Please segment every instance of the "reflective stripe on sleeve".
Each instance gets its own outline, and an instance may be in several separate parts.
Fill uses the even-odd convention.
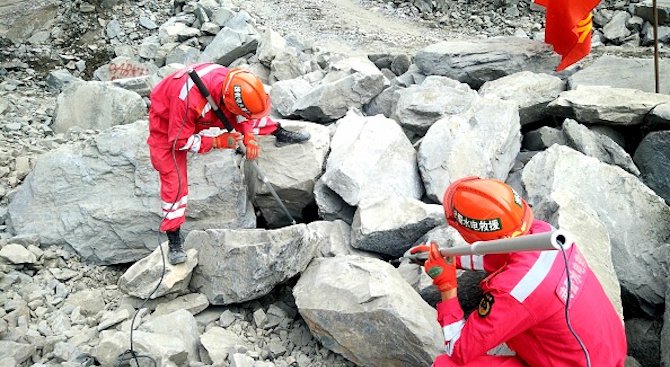
[[[541,251],[540,254],[530,269],[516,285],[511,291],[510,295],[520,302],[522,302],[538,287],[548,274],[556,258],[559,251]]]
[[[453,353],[455,344],[461,336],[461,332],[464,326],[465,322],[464,320],[460,320],[442,327],[445,341],[445,351],[450,357]]]
[[[187,79],[182,87],[179,96],[180,100],[185,100],[194,84],[189,75]],[[216,69],[223,67],[223,66],[216,64],[211,64],[204,68],[197,71],[197,75],[201,77]]]

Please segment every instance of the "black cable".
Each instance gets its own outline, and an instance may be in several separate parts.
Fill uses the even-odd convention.
[[[129,349],[120,355],[117,359],[116,367],[122,366],[131,360],[135,361],[137,367],[140,366],[138,358],[146,358],[152,363],[154,367],[158,366],[156,360],[150,356],[146,355],[141,355],[134,351],[133,340],[134,324],[139,311],[145,306],[149,299],[153,296],[160,286],[166,272],[165,255],[161,245],[160,226],[157,232],[158,245],[161,253],[162,266],[161,273],[158,283],[149,295],[145,298],[136,311],[131,321],[129,341]],[[187,85],[186,104],[186,108],[177,134],[171,148],[171,155],[175,169],[177,173],[178,183],[178,188],[176,196],[169,209],[164,214],[162,220],[165,220],[169,212],[173,210],[180,197],[182,190],[181,176],[176,158],[176,147],[177,141],[183,130],[186,121],[186,117],[188,113],[190,100],[189,98],[190,90]],[[187,79],[187,84],[189,79]]]
[[[562,243],[559,242],[565,265],[566,274],[567,282],[567,293],[565,305],[565,316],[567,327],[578,343],[584,354],[586,362],[586,367],[591,367],[591,363],[589,354],[587,349],[583,342],[574,330],[571,324],[569,316],[569,307],[571,291],[571,280],[568,261],[566,253]]]

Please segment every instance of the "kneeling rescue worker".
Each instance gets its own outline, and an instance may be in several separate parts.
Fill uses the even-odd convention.
[[[183,249],[180,228],[184,222],[188,198],[187,153],[206,153],[213,149],[235,149],[240,139],[246,148],[246,158],[252,160],[259,156],[259,148],[254,134],[271,134],[275,136],[277,146],[303,142],[309,139],[308,134],[285,130],[267,115],[271,106],[269,95],[265,91],[263,83],[254,74],[242,69],[229,69],[218,64],[202,63],[178,71],[166,77],[154,87],[150,95],[151,105],[149,111],[149,136],[147,141],[153,167],[159,172],[163,219],[159,229],[167,233],[169,244],[168,260],[172,265],[186,262],[187,256]],[[225,128],[217,118],[208,102],[195,86],[188,73],[189,68],[195,70],[215,101],[219,101],[219,107],[236,131],[223,133],[213,138],[199,133],[211,127]]]
[[[569,300],[567,296],[566,266],[561,251],[539,251],[467,256],[446,259],[442,257],[436,243],[418,245],[411,249],[411,253],[428,252],[429,256],[423,267],[441,293],[442,301],[437,304],[438,321],[443,328],[446,354],[438,356],[434,362],[434,367],[460,366],[477,367],[490,366],[523,367],[548,367],[587,366],[587,353],[592,367],[623,367],[627,352],[626,338],[622,322],[599,282],[575,244],[566,249],[571,285]],[[533,219],[531,208],[512,188],[498,180],[469,177],[454,182],[445,192],[443,204],[448,224],[456,229],[467,243],[520,236],[550,231],[554,229],[547,223]],[[478,307],[466,320],[457,297],[456,268],[486,271],[489,275],[479,284],[485,294]],[[488,356],[486,352],[504,342],[515,352],[516,356]],[[583,344],[583,349],[566,323],[566,299],[569,305],[569,320],[572,328]]]

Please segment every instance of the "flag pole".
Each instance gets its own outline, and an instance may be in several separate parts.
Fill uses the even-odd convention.
[[[654,45],[654,62],[655,84],[655,93],[659,93],[659,57],[658,22],[657,0],[652,0],[653,14],[653,23]]]

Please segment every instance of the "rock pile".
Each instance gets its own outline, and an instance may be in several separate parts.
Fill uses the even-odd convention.
[[[427,366],[443,344],[433,307],[437,295],[419,267],[404,262],[397,268],[387,264],[414,244],[432,240],[459,244],[459,236],[445,225],[440,204],[445,186],[462,176],[475,175],[504,179],[530,200],[536,216],[571,232],[624,320],[630,341],[629,354],[647,366],[670,366],[670,292],[668,288],[670,245],[670,190],[667,145],[670,135],[670,95],[653,93],[639,75],[653,75],[649,61],[605,56],[576,72],[553,73],[558,59],[542,41],[519,37],[440,42],[413,54],[374,54],[364,58],[334,53],[256,26],[251,15],[222,1],[175,2],[173,10],[145,0],[137,5],[107,0],[61,4],[57,20],[97,18],[92,30],[104,25],[104,36],[97,40],[118,50],[93,70],[73,58],[71,71],[49,69],[49,79],[38,79],[39,71],[22,62],[38,55],[34,48],[8,49],[18,57],[2,65],[6,78],[0,85],[0,162],[0,365],[41,366],[115,365],[128,349],[133,326],[133,349],[167,366]],[[173,69],[196,61],[209,61],[252,69],[272,88],[273,114],[291,129],[309,131],[313,138],[303,144],[276,148],[273,136],[262,136],[259,164],[299,224],[290,225],[258,177],[232,151],[189,157],[190,200],[185,243],[190,261],[180,266],[164,266],[165,250],[158,233],[158,182],[146,149],[146,97],[154,84]],[[474,287],[461,287],[461,300],[471,309],[480,297]],[[120,10],[117,17],[100,23],[94,7]],[[138,24],[122,21],[144,11]],[[475,281],[471,274],[462,274],[461,285]],[[48,37],[64,40],[66,35],[53,30]],[[41,38],[39,27],[25,32]]]

